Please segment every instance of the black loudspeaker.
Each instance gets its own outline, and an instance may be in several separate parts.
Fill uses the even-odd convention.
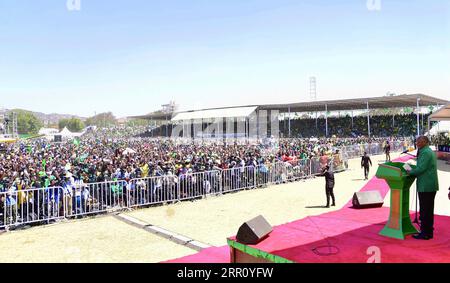
[[[54,142],[62,142],[62,136],[60,135],[54,135]]]
[[[253,245],[258,243],[268,236],[272,230],[272,226],[266,221],[264,217],[260,215],[260,216],[254,218],[248,221],[241,225],[238,231],[236,238],[238,242],[245,244],[249,244]]]
[[[354,208],[374,208],[383,206],[384,200],[378,190],[373,190],[375,191],[357,192],[354,194],[352,203]]]

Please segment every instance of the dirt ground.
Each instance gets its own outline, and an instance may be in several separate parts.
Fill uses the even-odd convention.
[[[260,189],[239,192],[216,197],[211,197],[193,202],[189,201],[171,205],[141,209],[124,213],[130,216],[210,245],[219,246],[226,245],[226,238],[235,234],[242,223],[258,215],[263,215],[271,225],[278,225],[309,216],[339,209],[349,201],[355,192],[359,190],[365,183],[359,159],[349,160],[349,170],[335,175],[336,181],[335,191],[337,207],[323,208],[326,202],[324,185],[326,180],[322,177]],[[38,227],[22,231],[9,232],[0,235],[0,262],[157,262],[180,257],[196,253],[196,251],[121,222],[110,216],[75,221],[44,227]],[[436,214],[450,215],[450,202],[447,197],[450,175],[450,165],[440,164],[439,178],[441,189],[436,199]],[[373,156],[372,160],[374,164],[370,172],[371,178],[376,173],[377,163],[384,161],[382,156]],[[389,206],[389,194],[385,199],[385,206]],[[391,158],[396,158],[400,154],[392,154]],[[411,208],[414,209],[415,203],[411,201]]]
[[[116,219],[111,216],[100,217],[66,222],[48,226],[43,226],[20,231],[13,231],[0,235],[0,262],[41,263],[122,263],[138,263],[157,262],[175,257],[179,257],[196,253],[196,251],[161,238],[140,229],[135,228]]]

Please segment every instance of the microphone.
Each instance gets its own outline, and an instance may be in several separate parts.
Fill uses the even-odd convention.
[[[406,151],[401,152],[401,154],[406,154],[414,157],[418,157],[416,155],[410,154],[408,150],[404,150]]]

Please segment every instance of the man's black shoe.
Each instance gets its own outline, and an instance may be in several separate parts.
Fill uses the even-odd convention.
[[[433,236],[422,234],[417,234],[413,235],[414,240],[415,239],[428,240],[433,239]]]
[[[334,203],[330,206],[336,206]]]

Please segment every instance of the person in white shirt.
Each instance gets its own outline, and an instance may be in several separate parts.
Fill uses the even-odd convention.
[[[66,206],[64,207],[66,215],[72,215],[73,213],[73,197],[74,179],[70,173],[67,173],[65,177],[66,177],[63,188],[64,196],[64,200],[66,204]]]
[[[76,178],[78,179],[74,181],[75,197],[75,209],[76,213],[84,213],[85,208],[84,210],[85,205],[83,201],[82,194],[84,187],[85,186],[83,181],[84,180]]]

